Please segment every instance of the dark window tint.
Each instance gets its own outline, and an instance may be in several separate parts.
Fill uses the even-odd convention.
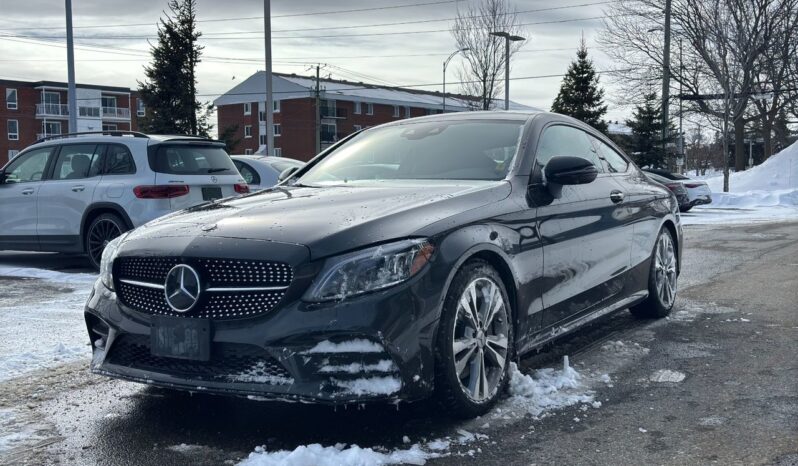
[[[61,147],[54,167],[52,179],[57,180],[82,179],[88,178],[93,165],[99,157],[96,144],[77,144],[75,145],[65,145]]]
[[[247,164],[237,160],[233,160],[234,164],[237,169],[247,184],[256,185],[260,185],[260,178],[258,174],[254,169],[254,168]]]
[[[5,169],[5,183],[20,183],[37,181],[41,180],[51,152],[53,148],[49,148],[35,149],[18,156],[13,161],[9,163]]]
[[[580,157],[591,161],[596,167],[599,172],[604,172],[603,168],[599,159],[590,140],[590,136],[583,131],[573,127],[561,125],[557,125],[546,128],[538,144],[536,159],[541,166],[545,166],[552,157],[557,156],[567,156]]]
[[[111,175],[134,174],[136,170],[132,155],[127,147],[122,145],[109,145],[106,150],[105,159],[105,164],[104,175]]]
[[[594,138],[600,158],[605,162],[605,168],[607,172],[614,173],[621,173],[626,171],[629,165],[626,159],[611,147],[600,140]]]
[[[186,175],[231,174],[235,173],[236,169],[228,154],[221,147],[186,145],[159,146],[151,165],[154,171],[162,173]]]

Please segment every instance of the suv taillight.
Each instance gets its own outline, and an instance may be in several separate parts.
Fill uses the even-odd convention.
[[[165,199],[178,197],[186,195],[189,193],[189,185],[143,185],[141,186],[136,186],[133,191],[137,198],[146,199]]]
[[[250,192],[250,189],[248,185],[244,183],[245,184],[235,184],[234,187],[235,192],[241,194],[245,194]]]
[[[683,185],[687,188],[691,188],[691,189],[699,187],[703,185],[699,183],[686,183]]]

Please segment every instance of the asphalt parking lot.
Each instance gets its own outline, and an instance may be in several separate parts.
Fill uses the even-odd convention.
[[[534,416],[507,399],[488,416],[463,423],[435,413],[433,404],[356,407],[345,409],[176,393],[89,375],[85,359],[0,383],[0,423],[5,408],[24,412],[14,421],[22,431],[36,432],[36,440],[10,450],[0,461],[8,464],[127,465],[235,464],[260,445],[270,450],[292,450],[299,445],[344,443],[390,450],[436,439],[447,439],[450,444],[441,457],[429,459],[429,464],[635,464],[798,464],[798,292],[798,222],[731,226],[690,226],[686,231],[679,299],[670,319],[657,321],[637,320],[624,311],[576,333],[521,362],[523,373],[545,366],[557,367],[565,354],[584,377],[593,403],[577,403]],[[65,272],[87,272],[79,257],[1,253],[0,264],[53,269]],[[32,295],[42,300],[60,292],[57,288]]]

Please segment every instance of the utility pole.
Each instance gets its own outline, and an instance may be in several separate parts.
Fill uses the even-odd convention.
[[[663,69],[662,100],[662,130],[661,130],[663,154],[667,154],[667,144],[669,124],[669,101],[670,79],[670,62],[671,28],[671,8],[672,0],[665,0],[665,7],[664,42]]]
[[[273,91],[271,36],[271,27],[270,0],[264,0],[264,20],[265,42],[265,58],[266,80],[266,123],[267,145],[266,156],[274,155],[274,117],[273,112],[274,108]]]
[[[686,159],[683,126],[683,72],[684,68],[683,61],[683,39],[682,35],[679,35],[679,156],[681,163],[677,168],[678,173],[684,173],[684,169],[686,165]]]
[[[316,64],[316,74],[315,91],[314,89],[315,97],[315,122],[316,148],[316,154],[321,153],[321,126],[320,97],[320,64]]]
[[[77,113],[76,92],[74,60],[73,30],[72,23],[72,11],[71,0],[65,0],[66,24],[67,52],[68,89],[68,112],[69,132],[74,133],[78,131],[77,124]]]
[[[526,40],[525,38],[517,35],[511,35],[507,32],[503,31],[497,32],[490,32],[490,35],[503,38],[505,39],[505,102],[504,109],[509,111],[509,92],[510,70],[510,42]]]

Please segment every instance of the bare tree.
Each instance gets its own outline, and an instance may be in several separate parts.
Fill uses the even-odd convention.
[[[519,23],[517,9],[510,4],[508,0],[479,0],[479,3],[471,3],[464,10],[459,10],[451,30],[452,35],[459,49],[469,49],[465,56],[466,62],[457,73],[465,94],[479,97],[478,108],[484,110],[492,109],[494,101],[500,93],[505,71],[505,39],[490,35],[491,32],[505,32],[516,36],[525,34]],[[522,47],[525,41],[511,42],[510,58]]]
[[[733,123],[735,130],[735,165],[739,170],[745,169],[744,128],[747,121],[746,112],[758,74],[756,66],[771,43],[776,30],[780,27],[778,19],[794,11],[793,0],[673,0],[672,11],[673,28],[683,42],[682,66],[671,69],[671,80],[681,86],[685,94],[692,97],[691,110],[722,120],[722,135],[724,154],[728,154],[728,122]],[[651,32],[662,23],[661,1],[657,0],[621,0],[609,13],[600,42],[625,71],[619,71],[614,75],[626,88],[628,95],[642,92],[641,84],[654,79],[661,79],[663,58],[662,36]],[[728,190],[729,165],[724,162],[724,190]]]

